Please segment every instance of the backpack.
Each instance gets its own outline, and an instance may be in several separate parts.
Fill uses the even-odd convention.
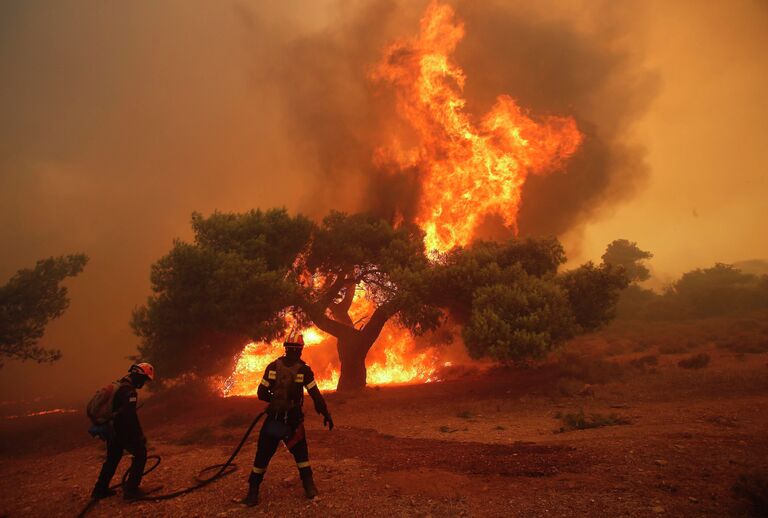
[[[276,361],[276,369],[277,373],[274,387],[272,389],[272,396],[271,406],[278,412],[284,412],[292,408],[300,405],[301,401],[293,401],[291,397],[294,390],[295,392],[295,386],[297,375],[304,364],[298,360],[294,365],[290,367],[284,364],[281,358]]]
[[[119,381],[115,381],[98,390],[87,404],[86,412],[94,425],[102,425],[111,421],[114,416],[113,410],[114,398],[118,390],[123,385]]]

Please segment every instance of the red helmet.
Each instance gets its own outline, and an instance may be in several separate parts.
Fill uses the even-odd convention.
[[[303,348],[304,344],[303,335],[295,333],[296,332],[291,332],[289,336],[286,339],[284,343],[284,347],[294,347]]]
[[[129,370],[130,373],[136,373],[141,374],[145,376],[150,380],[154,380],[155,373],[154,372],[154,368],[151,364],[147,363],[139,363],[131,366]]]

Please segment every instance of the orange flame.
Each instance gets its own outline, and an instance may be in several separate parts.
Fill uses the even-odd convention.
[[[453,8],[433,1],[423,15],[419,37],[391,45],[372,75],[373,79],[393,85],[396,89],[397,111],[415,133],[418,143],[406,149],[396,135],[388,145],[377,150],[375,161],[380,167],[390,165],[400,170],[416,169],[421,176],[422,194],[416,221],[426,233],[425,243],[428,251],[445,251],[455,246],[469,243],[478,224],[485,215],[497,214],[517,233],[517,216],[521,200],[521,190],[529,174],[544,174],[560,167],[579,147],[582,137],[573,118],[548,116],[537,122],[527,116],[511,97],[504,95],[498,97],[495,105],[476,124],[465,110],[466,101],[462,96],[466,77],[462,69],[451,59],[451,55],[464,36],[464,24],[454,21]]]
[[[560,168],[581,144],[583,138],[571,117],[545,116],[534,122],[509,95],[498,96],[494,107],[476,122],[465,110],[466,102],[462,95],[466,78],[462,69],[450,57],[464,36],[464,24],[455,21],[453,8],[432,1],[420,22],[418,37],[391,45],[372,75],[372,79],[395,86],[397,113],[410,127],[417,144],[405,146],[406,137],[396,134],[388,144],[375,152],[374,162],[380,167],[419,171],[422,190],[416,221],[425,232],[425,244],[428,251],[444,251],[470,242],[477,226],[486,215],[498,214],[516,234],[522,188],[529,174],[545,174]],[[417,350],[413,336],[389,322],[367,358],[367,379],[370,385],[434,381],[438,368],[449,363],[441,362],[438,348]],[[248,343],[239,356],[235,370],[222,387],[224,395],[255,395],[266,366],[283,352],[281,340],[266,344]],[[304,357],[314,369],[321,390],[335,390],[340,374],[334,339],[313,326],[303,331],[305,340]],[[372,312],[371,302],[356,295],[350,314],[355,322]]]
[[[435,381],[435,371],[441,366],[437,348],[433,347],[417,350],[415,342],[409,332],[390,322],[385,325],[379,338],[367,357],[366,364],[368,385],[417,383]],[[248,343],[237,358],[235,370],[220,388],[224,396],[255,395],[267,365],[284,353],[282,340],[276,340],[269,343]],[[305,345],[302,357],[313,369],[319,388],[324,391],[335,390],[339,380],[340,367],[335,347],[335,338],[312,326],[302,330]],[[357,290],[350,312],[353,321],[363,320],[373,312],[373,304],[364,296],[365,290]]]

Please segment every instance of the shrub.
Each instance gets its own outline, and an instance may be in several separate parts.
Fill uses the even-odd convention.
[[[556,417],[560,418],[564,424],[558,431],[563,432],[573,430],[580,430],[619,425],[627,425],[631,423],[628,419],[613,413],[607,416],[597,413],[593,413],[587,416],[582,409],[578,413],[557,414]]]
[[[591,358],[571,353],[567,353],[562,355],[558,363],[558,367],[561,377],[572,378],[588,383],[593,384],[605,383],[620,378],[623,374],[623,369],[619,364],[612,362],[607,362],[601,359]]]
[[[689,369],[700,369],[705,367],[710,363],[710,358],[708,354],[704,353],[699,353],[679,361],[678,364],[679,367]]]

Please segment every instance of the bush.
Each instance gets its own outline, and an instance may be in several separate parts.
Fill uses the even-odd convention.
[[[658,365],[658,356],[654,355],[647,355],[634,359],[629,362],[629,365],[635,368],[643,369],[654,366]]]
[[[710,358],[708,354],[704,353],[698,353],[700,354],[693,355],[678,362],[678,366],[682,368],[691,369],[700,369],[705,367],[710,363]]]
[[[741,475],[732,488],[733,492],[736,496],[744,499],[750,502],[753,512],[758,516],[768,516],[768,477],[763,473],[750,473]]]
[[[562,355],[558,363],[558,369],[562,377],[569,378],[573,378],[591,384],[597,384],[604,383],[618,379],[622,377],[624,370],[619,364],[598,359],[586,357],[571,353],[567,353]]]
[[[556,417],[560,418],[564,424],[558,431],[563,432],[573,430],[580,430],[619,425],[626,425],[631,424],[630,420],[613,413],[607,416],[602,415],[597,413],[593,413],[587,416],[582,409],[578,413],[556,414]]]
[[[474,358],[488,357],[501,362],[516,362],[532,358],[541,358],[562,344],[566,339],[571,338],[576,330],[567,295],[551,279],[542,279],[526,274],[521,267],[516,267],[516,281],[506,285],[500,284],[478,288],[474,294],[471,314],[468,324],[461,331],[469,353]]]

